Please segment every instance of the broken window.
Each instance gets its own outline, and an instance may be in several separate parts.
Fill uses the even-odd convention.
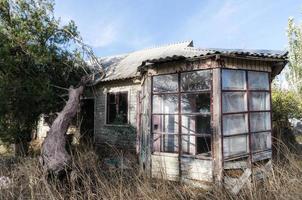
[[[107,124],[127,124],[128,122],[128,93],[126,92],[119,92],[115,93],[108,93],[107,96],[107,118],[106,120]]]
[[[179,143],[178,139],[181,138],[181,148],[183,153],[194,155],[201,155],[211,157],[211,97],[212,75],[211,70],[198,70],[200,71],[185,72],[183,73],[153,76],[153,98],[152,105],[153,115],[152,119],[153,141],[153,151],[164,152],[179,152]]]

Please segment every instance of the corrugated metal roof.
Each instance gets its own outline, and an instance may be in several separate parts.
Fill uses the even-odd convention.
[[[114,80],[131,78],[139,76],[138,68],[145,62],[154,63],[163,62],[167,61],[180,59],[185,58],[192,58],[218,54],[222,55],[241,56],[246,56],[266,58],[277,59],[286,59],[287,55],[286,51],[259,50],[235,49],[224,49],[212,48],[202,49],[193,47],[193,41],[184,42],[178,43],[137,51],[127,54],[102,58],[99,59],[105,69],[106,75],[102,80],[97,80],[97,82],[102,81],[102,82]]]
[[[171,55],[177,54],[181,55],[180,51],[183,51],[186,47],[193,46],[192,41],[178,43],[157,47],[146,49],[141,50],[137,51],[127,54],[115,56],[110,57],[100,58],[100,62],[101,62],[105,69],[106,74],[102,81],[107,81],[135,77],[139,75],[137,68],[142,65],[142,63],[146,60],[164,57]]]

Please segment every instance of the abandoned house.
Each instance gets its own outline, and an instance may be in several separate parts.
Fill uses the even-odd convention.
[[[257,174],[257,163],[269,164],[272,154],[271,95],[271,83],[273,78],[280,73],[286,64],[287,52],[262,50],[212,49],[201,49],[193,47],[193,42],[189,41],[137,51],[127,54],[99,59],[107,71],[105,77],[101,78],[96,75],[93,89],[94,97],[94,140],[97,145],[107,145],[138,152],[140,167],[153,177],[161,177],[171,180],[181,180],[185,182],[206,182],[221,181],[229,170],[243,169],[249,169]]]
[[[272,154],[271,95],[271,83],[273,78],[280,73],[286,64],[287,52],[280,51],[258,50],[223,49],[201,49],[193,47],[193,42],[189,41],[137,51],[127,54],[103,58],[99,59],[106,71],[105,78],[95,74],[91,97],[86,97],[90,102],[90,116],[94,117],[94,121],[88,125],[94,127],[93,132],[95,144],[103,147],[107,146],[119,148],[130,151],[137,152],[141,168],[152,177],[156,177],[192,183],[201,183],[222,181],[229,171],[236,170],[241,170],[242,176],[253,173],[261,175],[257,164],[269,165]]]

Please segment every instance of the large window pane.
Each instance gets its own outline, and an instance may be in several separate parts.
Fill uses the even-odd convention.
[[[178,75],[176,74],[168,74],[170,75],[165,75],[153,76],[153,91],[156,92],[177,92],[178,90]]]
[[[223,113],[232,112],[240,112],[247,111],[247,105],[246,96],[246,92],[223,92],[222,95]]]
[[[250,124],[251,132],[253,132],[269,130],[271,129],[271,125],[270,114],[269,112],[259,112],[255,113],[250,113]]]
[[[162,135],[163,139],[163,150],[166,152],[178,152],[178,135]]]
[[[201,71],[195,71],[191,72],[181,73],[181,91],[193,91],[210,90],[211,88],[211,71],[209,70],[205,70]]]
[[[259,151],[269,149],[271,149],[271,133],[269,132],[263,132],[259,133],[255,133],[251,135],[252,145],[252,151]]]
[[[153,115],[153,132],[166,133],[178,133],[178,115]]]
[[[251,92],[250,95],[249,102],[249,106],[251,111],[269,110],[270,110],[270,96],[268,92]]]
[[[211,137],[196,137],[196,155],[201,154],[205,155],[203,156],[209,156],[210,158],[211,154]]]
[[[162,134],[158,134],[154,133],[153,136],[153,151],[157,152],[161,152],[162,150]]]
[[[223,141],[224,155],[225,156],[229,156],[241,154],[245,154],[249,152],[248,149],[248,138],[246,135],[243,135],[239,136],[225,137]]]
[[[194,116],[183,115],[182,118],[182,133],[185,134],[199,134],[197,133],[206,134],[210,134],[211,132],[211,117],[209,116],[202,116],[198,115]]]
[[[223,134],[226,135],[231,135],[241,133],[247,133],[248,131],[248,127],[247,114],[230,114],[232,115],[227,115],[223,116]]]
[[[182,113],[210,113],[210,93],[203,93],[199,94],[186,94],[182,95],[181,100],[181,105]]]
[[[248,81],[249,89],[254,90],[269,90],[269,80],[268,73],[264,72],[260,72],[250,71],[248,73]]]
[[[183,153],[194,155],[195,154],[196,144],[195,146],[196,141],[196,137],[194,136],[186,135],[182,135],[182,149]]]
[[[246,76],[245,74],[246,72],[242,70],[228,70],[224,69],[223,71],[222,69],[222,89],[225,90],[242,90],[246,89]]]
[[[164,95],[154,95],[153,98],[153,113],[177,113],[178,111],[178,97],[179,96],[170,94],[166,94]]]

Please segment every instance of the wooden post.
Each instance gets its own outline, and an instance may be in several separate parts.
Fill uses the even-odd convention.
[[[213,70],[213,76],[212,74],[213,82],[213,132],[212,143],[213,147],[212,151],[213,161],[213,174],[214,182],[220,185],[222,183],[223,177],[223,166],[222,145],[222,140],[221,119],[221,70],[220,68],[216,68],[214,69]]]

